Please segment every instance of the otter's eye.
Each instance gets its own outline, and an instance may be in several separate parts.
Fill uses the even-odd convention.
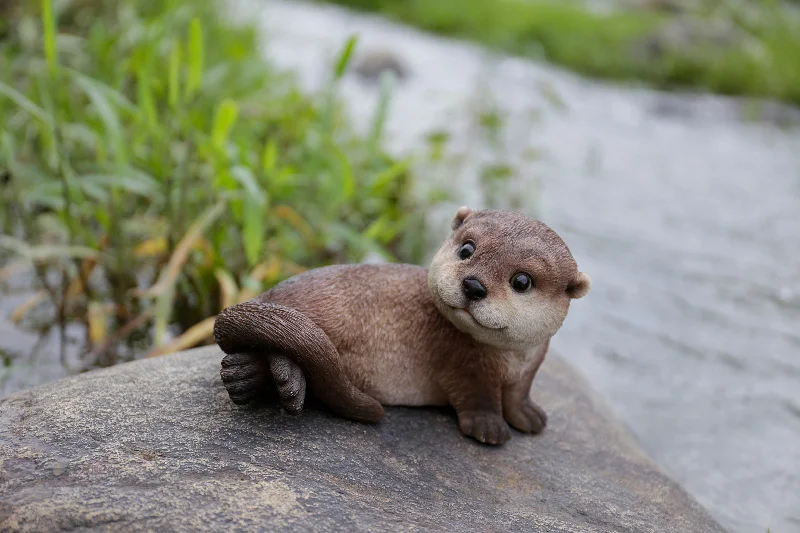
[[[525,273],[515,273],[511,278],[510,283],[514,291],[521,293],[528,291],[533,285],[533,280],[531,276]]]
[[[475,244],[471,241],[467,241],[458,249],[457,254],[459,258],[463,260],[467,259],[473,255],[475,251]]]

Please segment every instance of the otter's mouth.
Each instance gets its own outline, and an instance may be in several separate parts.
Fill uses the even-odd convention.
[[[485,329],[496,330],[501,330],[506,329],[506,326],[494,327],[485,325],[478,320],[467,308],[464,308],[449,306],[452,309],[459,315],[463,315],[468,317],[475,323],[479,326]]]
[[[499,331],[502,330],[507,329],[507,326],[502,326],[498,327],[488,326],[479,321],[467,308],[454,306],[447,302],[442,296],[441,291],[437,284],[435,289],[439,302],[450,308],[456,315],[468,317],[469,321],[483,329]]]

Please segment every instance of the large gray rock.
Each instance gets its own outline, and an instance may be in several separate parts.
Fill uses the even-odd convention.
[[[660,532],[719,532],[724,530],[689,496],[650,462],[627,432],[613,421],[579,376],[563,360],[551,355],[534,385],[534,395],[550,414],[550,425],[540,437],[516,434],[508,444],[495,449],[461,436],[450,410],[389,408],[381,424],[369,426],[338,419],[316,408],[292,418],[272,406],[238,407],[230,402],[217,374],[222,353],[212,347],[127,364],[88,373],[13,395],[0,404],[0,531],[247,531]]]

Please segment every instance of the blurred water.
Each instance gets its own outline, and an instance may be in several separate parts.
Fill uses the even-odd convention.
[[[401,152],[418,146],[421,134],[444,127],[454,133],[454,145],[468,151],[466,170],[452,177],[433,172],[423,177],[448,186],[456,201],[432,214],[432,243],[444,237],[455,205],[484,205],[473,163],[486,159],[487,146],[476,145],[468,121],[477,100],[491,98],[506,113],[506,157],[525,169],[513,195],[564,236],[582,268],[594,276],[593,292],[575,305],[553,345],[583,371],[642,441],[644,449],[734,532],[800,532],[800,135],[763,124],[746,124],[738,118],[739,105],[727,100],[708,97],[678,97],[602,84],[523,60],[493,56],[474,46],[434,37],[369,16],[355,15],[334,7],[282,1],[238,0],[230,4],[234,15],[260,21],[269,40],[264,52],[282,66],[297,70],[308,88],[318,88],[327,78],[329,63],[350,33],[359,33],[359,51],[391,50],[411,71],[396,89],[387,134],[392,147]],[[341,86],[352,112],[366,126],[378,99],[376,86],[349,75]],[[524,154],[535,148],[542,157],[527,163]],[[555,93],[565,106],[553,105]]]
[[[8,318],[11,312],[31,298],[33,293],[20,287],[12,293],[0,292],[0,398],[17,391],[29,388],[70,375],[71,370],[79,367],[79,356],[83,331],[79,326],[67,328],[67,343],[65,353],[65,364],[60,359],[60,336],[56,327],[43,335],[19,327]]]

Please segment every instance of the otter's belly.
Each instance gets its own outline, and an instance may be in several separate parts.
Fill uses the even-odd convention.
[[[399,353],[387,353],[375,354],[340,351],[344,364],[346,373],[356,387],[373,397],[384,405],[411,406],[444,405],[448,404],[446,396],[439,386],[433,371],[422,359],[419,354]]]

